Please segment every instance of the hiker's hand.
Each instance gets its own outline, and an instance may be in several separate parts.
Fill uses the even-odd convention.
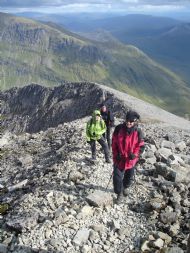
[[[129,154],[129,159],[132,160],[136,158],[136,155],[132,153]]]
[[[118,161],[122,161],[120,160],[125,161],[128,160],[126,159],[128,158],[123,155],[119,153],[118,153],[116,157],[117,162]]]

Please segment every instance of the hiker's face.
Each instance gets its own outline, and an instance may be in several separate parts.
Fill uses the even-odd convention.
[[[98,121],[100,120],[100,115],[97,114],[95,118],[97,122]]]
[[[103,111],[101,112],[105,112],[106,110],[106,106],[102,106],[101,110]]]
[[[135,123],[136,122],[127,120],[126,123],[127,128],[131,128],[134,127]]]

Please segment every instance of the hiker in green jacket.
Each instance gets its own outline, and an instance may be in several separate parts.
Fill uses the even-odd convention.
[[[90,144],[92,153],[92,160],[96,160],[96,141],[98,141],[102,147],[105,155],[105,159],[107,163],[111,163],[109,156],[109,150],[108,145],[103,135],[106,131],[106,126],[104,121],[101,117],[101,114],[99,110],[95,110],[92,115],[92,118],[87,122],[86,129],[86,134],[87,142]]]

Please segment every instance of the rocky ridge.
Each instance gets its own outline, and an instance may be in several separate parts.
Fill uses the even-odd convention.
[[[50,127],[55,127],[62,123],[72,121],[86,116],[91,114],[93,110],[99,106],[106,96],[106,102],[115,113],[116,114],[124,115],[124,111],[126,111],[126,106],[124,106],[121,100],[115,98],[113,93],[104,91],[104,90],[93,83],[68,83],[52,88],[47,88],[36,84],[32,84],[21,88],[14,88],[4,92],[0,92],[1,112],[3,119],[1,123],[3,128],[19,133],[20,132],[37,132],[41,130],[45,130]]]
[[[2,190],[8,188],[1,196],[2,203],[9,203],[11,209],[1,217],[1,240],[0,249],[4,248],[4,252],[115,252],[185,252],[189,230],[190,188],[189,178],[190,170],[190,133],[170,128],[163,128],[153,125],[142,126],[146,134],[146,151],[143,156],[145,160],[144,164],[138,166],[136,180],[124,202],[120,205],[115,205],[115,195],[112,188],[112,182],[107,186],[112,170],[112,165],[106,164],[100,149],[98,151],[98,160],[95,164],[90,161],[90,149],[85,140],[85,125],[87,118],[60,125],[56,128],[50,128],[46,131],[33,134],[24,133],[19,135],[10,134],[3,135],[4,143],[1,148],[0,168],[1,172],[0,182]]]
[[[189,180],[190,172],[190,131],[171,126],[171,120],[166,124],[158,122],[147,122],[140,125],[145,135],[146,148],[141,161],[137,168],[136,178],[125,200],[119,206],[115,202],[116,195],[113,193],[112,182],[108,184],[112,171],[112,165],[106,164],[100,148],[98,148],[98,161],[92,164],[90,148],[85,139],[85,125],[90,117],[82,117],[78,119],[72,119],[68,122],[64,122],[35,133],[13,133],[2,128],[2,132],[0,140],[0,173],[1,203],[9,203],[10,209],[0,216],[0,252],[56,252],[83,252],[87,253],[104,252],[137,252],[176,253],[189,252],[187,246],[187,239],[190,227],[190,184]],[[102,91],[101,97],[98,93],[98,99],[106,98],[108,94]],[[8,111],[1,93],[1,98],[4,104],[2,112]],[[119,106],[119,100],[114,99],[114,105]],[[116,123],[122,122],[122,118],[117,118]],[[120,104],[123,111],[126,103]],[[100,103],[96,99],[95,103]]]
[[[124,117],[126,111],[130,108],[137,110],[141,115],[143,122],[160,122],[165,125],[172,126],[182,129],[190,129],[190,121],[184,119],[143,101],[127,94],[117,91],[113,89],[96,83],[81,82],[79,83],[67,83],[53,88],[49,88],[34,84],[29,85],[22,88],[14,88],[4,92],[0,92],[0,111],[3,118],[1,125],[5,129],[19,133],[24,131],[30,133],[48,129],[50,127],[55,127],[65,122],[69,122],[86,116],[91,115],[92,111],[100,105],[102,101],[105,101],[106,103],[113,112],[116,117]]]

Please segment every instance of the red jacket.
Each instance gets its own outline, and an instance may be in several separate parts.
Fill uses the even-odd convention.
[[[139,156],[141,152],[144,148],[144,141],[142,137],[142,133],[140,129],[135,126],[136,127],[131,128],[127,128],[126,124],[124,123],[117,126],[116,127],[113,134],[112,139],[112,144],[113,162],[118,168],[122,170],[125,169],[125,170],[133,168],[136,164],[139,158]],[[131,160],[130,155],[131,153],[135,155],[135,158]]]

